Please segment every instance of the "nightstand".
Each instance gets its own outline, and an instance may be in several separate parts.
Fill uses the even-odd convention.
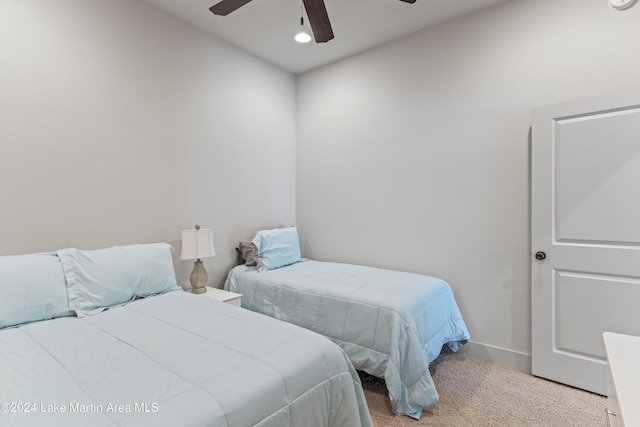
[[[224,290],[219,288],[207,287],[207,291],[202,295],[215,300],[227,303],[238,306],[241,306],[241,299],[242,295]]]

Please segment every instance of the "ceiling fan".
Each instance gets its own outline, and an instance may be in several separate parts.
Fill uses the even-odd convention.
[[[334,38],[333,32],[325,6],[324,0],[303,0],[304,5],[314,36],[316,43],[324,43]],[[252,0],[222,0],[210,8],[210,11],[217,15],[225,16],[238,9]],[[399,0],[408,3],[415,3],[416,0]]]

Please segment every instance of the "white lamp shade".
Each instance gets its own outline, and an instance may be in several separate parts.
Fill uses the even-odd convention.
[[[215,250],[213,242],[213,229],[195,229],[191,230],[182,230],[182,244],[181,259],[185,260],[200,259],[215,256]]]

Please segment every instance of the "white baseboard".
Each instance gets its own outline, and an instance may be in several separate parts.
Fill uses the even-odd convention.
[[[473,341],[469,341],[459,352],[481,359],[510,366],[527,372],[531,372],[531,355],[515,351]]]

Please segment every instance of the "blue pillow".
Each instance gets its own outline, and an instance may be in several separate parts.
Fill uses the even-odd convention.
[[[258,247],[258,263],[257,267],[258,271],[266,271],[275,269],[289,265],[300,261],[301,255],[297,230],[296,226],[287,228],[258,231],[252,242]]]
[[[137,297],[143,297],[179,289],[174,271],[172,257],[173,247],[165,243],[155,243],[112,247],[106,249],[90,250],[67,249],[56,251],[61,260],[66,279],[69,299],[69,306],[80,318],[98,313],[109,307],[125,304]]]
[[[59,259],[54,253],[48,254],[38,254],[7,256],[0,257],[0,327],[12,326],[30,322],[45,320],[74,315],[69,309],[65,276]]]

